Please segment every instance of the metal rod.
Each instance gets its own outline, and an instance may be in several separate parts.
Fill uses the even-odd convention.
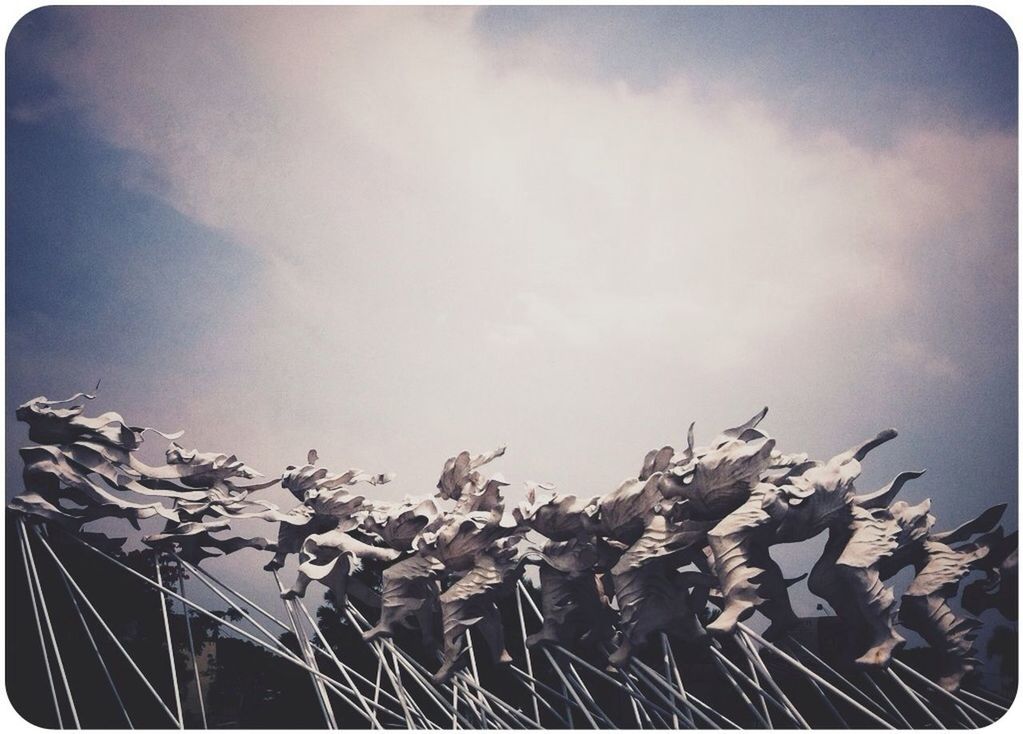
[[[879,685],[874,680],[868,671],[863,671],[863,676],[877,693],[886,703],[888,708],[902,723],[908,729],[913,728],[912,726],[904,716],[901,711],[891,700]]]
[[[1001,707],[1007,711],[1009,706],[1011,706],[1013,702],[1008,700],[998,693],[981,687],[980,689],[985,696],[981,696],[975,692],[971,692],[967,691],[963,688],[960,689],[993,705]]]
[[[652,719],[656,718],[663,728],[669,728],[669,724],[660,714],[658,710],[651,712],[647,711],[648,706],[639,704],[639,700],[647,700],[648,698],[642,691],[634,678],[621,669],[617,669],[624,683],[637,696],[629,695],[628,697],[632,705],[634,715],[645,720],[651,729],[658,727]],[[674,706],[669,707],[674,710]],[[649,707],[654,708],[653,704]]]
[[[719,712],[710,707],[693,694],[689,694],[684,700],[680,693],[660,678],[656,672],[637,658],[632,658],[631,663],[639,676],[646,680],[648,684],[652,683],[654,692],[660,694],[659,688],[683,704],[691,712],[698,716],[711,728],[720,729],[719,725],[707,716],[700,707],[715,714],[729,725],[736,729],[741,728],[736,724]]]
[[[899,677],[890,667],[884,669],[887,673],[906,694],[911,701],[918,705],[928,719],[929,719],[940,729],[946,728],[938,718],[933,713],[922,699],[904,682]]]
[[[615,686],[623,690],[629,695],[636,698],[642,704],[659,710],[666,715],[670,717],[674,707],[670,703],[667,709],[659,706],[637,692],[633,692],[632,688],[615,679],[605,672],[597,668],[582,658],[565,648],[559,646],[557,650],[586,668],[595,675]],[[618,672],[625,677],[625,672],[621,668],[617,668]]]
[[[749,639],[740,632],[739,637],[745,642],[745,646],[754,664],[758,669],[761,676],[788,710],[793,720],[806,730],[811,728],[809,724],[790,700],[770,673],[759,654]]]
[[[744,654],[743,657],[749,669],[750,678],[755,684],[758,691],[762,711],[769,724],[769,728],[774,728],[771,718],[769,709],[767,705],[768,695],[764,690],[760,682],[760,677],[755,666],[749,656]],[[737,639],[733,637],[733,644],[739,652],[744,652],[743,646]],[[778,705],[784,714],[788,717],[788,712],[779,702]]]
[[[605,673],[597,669],[584,660],[575,655],[563,647],[559,645],[555,648],[570,657],[620,688],[633,697],[633,692],[627,687],[616,681]],[[543,623],[544,617],[542,613],[528,593],[522,581],[518,579],[517,587],[522,597],[525,597],[537,618]],[[558,676],[564,684],[571,688],[571,685],[566,682],[567,680],[549,651],[544,647],[544,652]],[[611,724],[612,728],[616,725],[600,710],[599,715]],[[584,708],[583,714],[593,723],[588,710]],[[584,686],[587,696],[589,696],[588,690]],[[573,697],[578,701],[578,697],[573,694]],[[649,701],[644,701],[644,703],[649,703]],[[578,677],[578,673],[574,674]],[[594,728],[597,728],[594,723]]]
[[[290,654],[292,653],[281,641],[249,614],[247,610],[243,608],[222,592],[205,578],[198,568],[189,563],[175,554],[175,557],[189,570],[194,574],[199,581],[209,589],[217,596],[224,601],[263,634],[273,644]],[[285,630],[294,634],[294,629],[289,628],[285,625]]]
[[[954,704],[955,708],[970,728],[977,728],[978,725],[968,716],[963,708],[958,704]]]
[[[662,633],[662,639],[675,681],[682,696],[688,700],[686,691],[681,676],[681,672],[675,658],[674,652],[671,646],[666,633]],[[687,708],[684,713],[691,728],[695,728],[695,722],[692,717]]]
[[[62,714],[57,696],[55,683],[47,649],[40,615],[36,599],[35,587],[28,561],[28,556],[25,546],[25,538],[22,533],[24,526],[24,520],[19,520],[19,542],[26,579],[29,589],[31,602],[38,633],[38,637],[51,693],[59,730],[64,728]]]
[[[402,676],[402,666],[397,652],[394,646],[391,646],[391,653],[394,675],[398,685],[401,687],[403,695],[405,695],[412,711],[421,721],[425,728],[440,728],[432,722],[419,705],[406,689]]]
[[[471,678],[463,675],[460,679],[466,692],[468,701],[468,692],[470,688],[477,689],[481,695],[494,701],[497,705],[502,706],[531,725],[541,729],[539,722],[531,721],[521,713],[510,707],[503,701],[489,693],[486,689],[476,685]],[[406,669],[416,677],[416,672],[409,666],[414,666],[419,672],[419,678],[428,692],[430,691],[428,684],[422,676],[429,675],[419,662],[396,646],[389,640],[384,640],[396,654],[400,655],[399,661],[404,660]],[[349,603],[348,608],[350,612],[354,613],[367,628],[371,626],[354,606]],[[454,689],[455,682],[451,685]]]
[[[458,708],[458,693],[459,687],[456,685],[452,687],[452,725],[451,727],[453,730],[458,728],[458,718],[457,714]]]
[[[547,687],[543,683],[537,680],[520,669],[513,665],[508,665],[509,669],[516,674],[518,680],[524,685],[529,687],[531,691],[536,691],[536,686]],[[571,728],[568,723],[554,707],[551,703],[537,693],[536,700],[561,723],[567,728]],[[560,698],[560,693],[548,687],[546,688]],[[538,717],[537,721],[540,721]]]
[[[756,721],[766,729],[772,728],[768,721],[765,719],[736,680],[732,673],[721,661],[717,656],[711,657],[719,671],[744,702]],[[712,653],[723,656],[716,648],[711,647]]]
[[[284,605],[292,626],[292,630],[303,658],[313,674],[312,681],[318,700],[328,728],[336,729],[337,725],[323,682],[315,673],[319,672],[313,656],[306,646],[304,632],[289,600],[285,600]],[[272,573],[281,594],[285,593],[284,588],[275,569]]]
[[[807,656],[833,675],[839,682],[845,684],[848,693],[857,697],[863,704],[872,708],[880,715],[885,715],[884,709],[875,701],[865,694],[847,678],[840,673],[825,661],[793,637],[789,636],[787,640],[794,645]]]
[[[331,659],[336,665],[351,689],[355,694],[361,705],[360,713],[363,713],[376,729],[383,728],[373,713],[363,695],[347,672],[323,634],[315,620],[302,601],[296,600],[297,606],[301,610],[319,639],[323,644],[323,648]]]
[[[469,657],[473,680],[478,691],[481,687],[471,633],[471,628],[465,627],[464,634]],[[477,697],[481,706],[482,728],[487,728],[486,712],[483,710],[491,708],[481,694],[477,692]]]
[[[206,702],[203,695],[203,685],[198,676],[198,664],[195,657],[195,640],[191,628],[191,615],[188,611],[188,607],[182,604],[181,611],[185,618],[185,628],[188,632],[188,653],[191,657],[192,665],[192,673],[195,679],[195,696],[198,700],[198,713],[203,722],[203,729],[209,729],[210,726],[206,719]],[[185,596],[185,574],[178,572],[178,591],[181,592],[181,596]]]
[[[531,651],[526,644],[527,633],[527,629],[525,621],[520,589],[516,587],[515,594],[517,609],[520,625],[521,636],[527,671],[532,678],[533,671]],[[535,684],[530,680],[528,684],[531,691],[533,698],[534,719],[538,722],[540,721],[539,706]]]
[[[382,645],[374,641],[370,646],[378,657],[384,668],[386,674],[393,687],[404,716],[406,724],[409,729],[413,728],[411,714],[402,688],[396,681],[390,668],[385,659]],[[345,611],[350,621],[356,629],[360,629],[353,616],[351,610],[351,605],[347,605]]]
[[[434,687],[427,677],[429,673],[419,662],[396,646],[389,639],[384,642],[400,656],[396,659],[413,677],[430,697],[446,712],[448,711],[446,702],[440,700],[434,693]],[[346,606],[346,614],[350,622],[358,631],[372,627],[362,614],[352,603],[348,602]],[[467,728],[474,728],[471,722],[459,712],[455,714]],[[438,686],[442,691],[446,690],[444,686]],[[399,699],[394,699],[396,703],[400,703]]]
[[[167,599],[162,590],[160,596],[160,605],[165,631],[172,685],[179,729],[184,729],[183,715],[174,650],[170,628],[167,607]],[[160,567],[160,552],[155,550],[153,555],[157,585],[163,587]]]
[[[106,663],[74,593],[66,578],[60,573],[60,577],[84,629],[91,646],[95,653],[118,705],[130,729],[135,728]]]
[[[68,700],[74,723],[77,729],[81,728],[79,719],[62,658],[56,639],[39,576],[27,530],[23,521],[19,525],[28,559],[32,577],[35,583],[40,605],[58,668]],[[37,531],[37,538],[43,538]]]
[[[657,697],[668,709],[651,702],[646,705],[653,710],[653,715],[659,719],[665,728],[671,727],[660,714],[670,715],[671,711],[679,709],[676,703],[680,698],[673,689],[664,689],[660,683],[652,681],[645,671],[633,664],[628,672],[619,668],[625,678],[630,681],[630,687],[640,693],[639,682],[644,682],[649,688],[649,693]],[[692,709],[710,729],[720,729],[716,722],[710,719],[700,710]],[[695,706],[691,702],[690,707]]]
[[[665,671],[664,675],[666,679],[670,680],[674,679],[668,653],[669,649],[667,634],[662,632],[660,636],[662,646],[663,660]],[[678,715],[673,713],[672,716],[673,729],[678,729],[679,721]]]
[[[866,708],[791,656],[772,645],[762,637],[743,623],[739,623],[739,628],[748,635],[752,637],[765,646],[773,650],[779,657],[787,662],[792,666],[808,675],[840,697],[849,704],[866,715],[877,723],[888,729],[894,729],[892,725]]]
[[[933,689],[952,701],[962,706],[972,713],[980,717],[989,724],[993,724],[994,720],[984,714],[941,686],[918,672],[900,660],[893,657],[892,662],[900,668],[922,683]]]
[[[490,701],[504,712],[516,719],[521,723],[530,728],[543,728],[539,722],[531,719],[524,713],[516,709],[485,688],[481,687],[479,689],[480,694]],[[496,717],[500,723],[504,723],[500,716],[490,707],[490,710]]]
[[[202,581],[209,579],[244,602],[250,605],[286,632],[292,632],[291,628],[270,612],[214,576],[207,571],[196,566],[188,566]],[[379,695],[384,695],[396,704],[400,702],[387,691],[382,691],[378,683],[374,686],[373,682],[361,675],[358,671],[342,662],[342,664],[347,672],[374,690],[373,709],[398,717],[395,713],[379,705]],[[292,651],[287,648],[276,638],[264,632],[282,650],[290,657],[294,658]],[[229,599],[225,599],[230,605],[241,613],[247,616],[246,610],[242,608]],[[314,644],[310,640],[312,648],[326,654],[326,652],[320,645]]]
[[[46,539],[40,535],[39,539],[64,576],[93,615],[114,644],[141,679],[143,683],[177,727],[179,723],[174,714],[122,645],[115,634],[109,627],[50,546]]]
[[[559,678],[564,686],[576,703],[593,729],[599,729],[592,715],[589,710],[579,697],[578,693],[571,685],[562,671],[558,666],[549,650],[544,647],[543,652],[548,659],[555,673]]]
[[[962,687],[957,690],[959,694],[966,696],[980,703],[985,704],[1002,712],[1006,712],[1010,709],[993,701],[989,700]]]
[[[568,662],[568,670],[571,675],[570,680],[574,680],[578,689],[592,705],[593,711],[613,729],[618,727],[607,715],[595,700],[579,674],[573,663]]]
[[[810,683],[827,708],[838,721],[842,728],[847,729],[851,728],[849,724],[828,698],[821,687],[814,681],[810,679]]]
[[[717,660],[721,662],[756,691],[760,699],[764,702],[764,706],[769,703],[790,719],[792,719],[786,707],[769,692],[763,689],[756,668],[748,657],[744,658],[750,666],[750,675],[744,672],[722,652],[716,648],[711,648]],[[765,715],[769,728],[774,728],[770,723],[770,719]]]
[[[164,587],[158,587],[171,596],[182,601],[190,607],[220,625],[230,629],[273,654],[278,656],[303,669],[322,680],[341,697],[345,699],[345,691],[339,682],[307,664],[296,656],[290,653],[286,654],[227,620],[221,618],[192,601],[185,598],[173,591]],[[97,549],[74,535],[67,533],[69,538],[111,563],[127,572],[150,586],[157,586],[153,580]],[[387,709],[379,709],[391,714]]]

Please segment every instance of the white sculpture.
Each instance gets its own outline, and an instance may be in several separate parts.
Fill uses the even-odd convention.
[[[608,663],[621,667],[655,636],[665,632],[689,645],[707,645],[712,634],[733,634],[739,622],[760,610],[771,622],[768,639],[783,636],[796,620],[789,603],[787,582],[769,554],[773,544],[801,542],[828,531],[827,545],[808,575],[809,590],[827,601],[843,623],[852,657],[867,668],[887,667],[905,640],[898,627],[917,631],[939,656],[938,685],[953,692],[977,665],[972,645],[979,622],[948,604],[970,571],[983,571],[985,578],[967,585],[962,606],[976,614],[993,607],[1016,619],[1017,537],[995,527],[1006,507],[998,506],[951,531],[935,532],[929,500],[913,506],[894,499],[905,484],[923,472],[904,472],[877,492],[858,494],[854,486],[866,454],[897,435],[892,429],[825,462],[776,450],[776,441],[758,428],[768,410],[696,447],[692,425],[682,452],[668,446],[648,452],[638,476],[588,500],[556,493],[550,485],[527,483],[526,499],[506,517],[500,476],[484,477],[479,470],[505,453],[504,447],[475,457],[466,451],[446,460],[434,496],[387,503],[364,493],[393,477],[351,469],[337,475],[317,465],[317,451],[310,451],[304,466],[289,466],[279,479],[254,484],[262,475],[232,455],[185,450],[174,435],[129,425],[116,412],[88,418],[80,401],[96,397],[82,392],[66,400],[33,399],[17,408],[16,418],[28,424],[32,446],[23,449],[25,490],[8,507],[95,540],[84,526],[95,520],[121,517],[137,528],[140,520],[161,516],[165,530],[142,538],[150,546],[175,552],[192,562],[247,547],[275,552],[266,569],[277,571],[291,553],[299,556],[297,576],[284,598],[302,597],[312,580],[328,586],[342,606],[349,595],[380,607],[379,621],[364,637],[371,641],[415,620],[427,646],[434,645],[442,662],[434,680],[444,682],[465,664],[468,630],[477,629],[498,662],[509,662],[498,604],[520,577],[527,562],[539,565],[543,626],[526,643],[595,650],[613,647]],[[231,534],[233,520],[253,518],[279,523],[277,543]],[[148,431],[170,440],[162,466],[148,466],[135,455]],[[280,482],[300,503],[287,513],[251,494]],[[886,582],[907,566],[916,574],[899,600]],[[720,605],[721,613],[706,625],[710,602]]]

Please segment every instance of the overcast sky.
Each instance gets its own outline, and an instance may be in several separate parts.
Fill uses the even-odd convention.
[[[956,524],[995,502],[1011,502],[1009,525],[1015,527],[1017,472],[1017,51],[1013,35],[998,17],[978,8],[357,8],[44,8],[16,26],[7,48],[7,494],[17,492],[25,429],[13,420],[13,407],[36,394],[62,398],[104,380],[92,412],[119,410],[131,424],[186,430],[185,446],[233,453],[270,476],[317,448],[325,466],[398,472],[382,497],[432,492],[444,460],[459,451],[510,447],[495,467],[517,486],[525,479],[552,481],[564,492],[597,495],[637,472],[648,449],[681,442],[692,419],[700,441],[770,405],[766,427],[784,449],[824,459],[890,425],[902,435],[870,457],[861,489],[873,489],[903,469],[929,470],[902,493],[910,501],[933,496],[940,526]],[[255,574],[258,558],[245,551],[243,562],[210,567]],[[289,496],[276,488],[264,496],[290,508]],[[814,554],[793,550],[804,571]]]

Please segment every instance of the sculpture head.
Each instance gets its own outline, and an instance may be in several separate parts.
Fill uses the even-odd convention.
[[[582,536],[591,536],[597,531],[599,524],[596,518],[598,497],[584,502],[573,495],[559,496],[552,485],[526,482],[526,499],[513,510],[513,516],[518,524],[532,529],[553,540],[567,540]]]
[[[235,456],[212,452],[201,453],[196,450],[187,450],[172,440],[165,453],[167,465],[187,465],[196,470],[195,472],[183,477],[180,481],[187,486],[198,487],[212,487],[232,478],[253,479],[264,475],[240,461]]]
[[[663,473],[659,481],[659,489],[666,498],[688,500],[688,510],[693,517],[700,519],[721,518],[741,505],[747,498],[752,487],[757,483],[761,472],[769,466],[776,442],[755,429],[749,429],[733,438],[728,438],[709,449],[693,452],[694,456],[689,460],[673,466]]]
[[[479,491],[484,483],[481,476],[477,469],[504,454],[506,447],[502,446],[492,452],[474,457],[467,451],[463,451],[446,461],[437,484],[438,494],[444,499],[460,500],[469,485]]]
[[[301,501],[351,486],[361,482],[365,482],[375,485],[387,483],[395,477],[394,473],[370,474],[354,468],[346,470],[343,474],[332,474],[325,468],[317,468],[315,464],[319,457],[314,448],[307,453],[307,464],[300,467],[289,465],[282,476],[281,485]]]

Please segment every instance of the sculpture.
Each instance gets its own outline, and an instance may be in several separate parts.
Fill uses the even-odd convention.
[[[466,635],[470,627],[478,627],[495,658],[503,662],[511,659],[504,647],[503,632],[495,600],[513,579],[520,566],[516,544],[520,533],[517,527],[502,526],[503,504],[499,488],[506,484],[498,475],[486,481],[477,469],[505,454],[503,446],[492,452],[474,457],[465,451],[447,460],[437,485],[439,499],[454,501],[454,508],[440,514],[424,528],[417,541],[415,554],[384,570],[380,623],[364,635],[367,640],[393,634],[394,626],[417,615],[422,630],[430,624],[438,602],[442,621],[443,642],[442,665],[434,676],[436,681],[445,681],[465,663]],[[449,582],[446,589],[440,590],[440,581]]]
[[[774,544],[801,542],[828,531],[827,544],[807,577],[809,590],[829,603],[844,627],[851,661],[868,668],[886,668],[905,641],[899,627],[916,631],[937,654],[937,686],[955,692],[977,665],[973,648],[980,613],[995,607],[1009,619],[1017,618],[1017,537],[998,526],[1006,506],[1000,504],[952,530],[937,533],[929,500],[913,505],[895,498],[903,487],[924,472],[903,472],[877,492],[857,493],[855,486],[865,456],[897,435],[891,429],[824,462],[778,451],[774,440],[759,428],[767,409],[697,447],[692,424],[683,450],[668,446],[648,452],[637,476],[589,500],[557,493],[551,485],[526,483],[525,499],[506,518],[500,474],[487,478],[479,470],[505,453],[504,447],[476,456],[464,451],[445,461],[434,497],[384,501],[360,491],[388,483],[394,475],[327,471],[313,449],[302,466],[288,466],[279,479],[257,482],[262,475],[232,454],[189,451],[176,442],[182,436],[129,425],[116,412],[86,418],[83,406],[96,395],[80,393],[65,400],[32,399],[15,410],[34,445],[22,449],[25,489],[8,507],[99,543],[104,539],[84,527],[97,519],[122,518],[138,529],[141,520],[164,518],[164,529],[141,540],[193,563],[248,547],[275,553],[265,568],[276,572],[293,553],[300,557],[295,581],[281,595],[300,598],[314,580],[330,588],[340,606],[351,596],[380,609],[379,621],[363,636],[369,642],[414,622],[441,662],[433,680],[444,683],[465,664],[469,631],[476,628],[497,662],[509,662],[498,605],[530,564],[538,565],[543,626],[526,644],[608,651],[610,668],[622,667],[657,634],[666,633],[690,645],[709,645],[708,632],[725,636],[758,610],[770,620],[767,638],[781,638],[795,621],[785,580],[769,553]],[[277,542],[229,534],[234,520],[256,519],[279,523]],[[164,464],[150,467],[135,456],[147,431],[169,440]],[[300,503],[287,513],[251,494],[280,482]],[[915,575],[899,600],[887,583],[905,567]],[[965,586],[960,614],[950,602],[973,570],[985,575]],[[712,620],[710,603],[722,607]]]

